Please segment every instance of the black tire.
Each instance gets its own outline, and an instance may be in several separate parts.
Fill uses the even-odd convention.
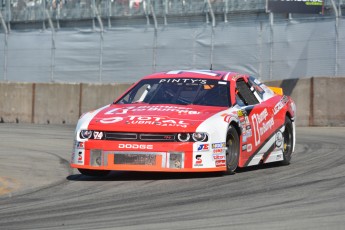
[[[283,158],[282,165],[289,165],[290,163],[293,147],[293,129],[291,120],[287,117],[286,116],[285,123],[285,129],[283,133],[283,140],[284,138],[283,147]]]
[[[104,177],[108,175],[111,172],[108,170],[96,170],[84,169],[78,168],[78,171],[82,174],[86,176],[100,177]]]
[[[230,126],[227,133],[226,142],[227,151],[226,152],[226,174],[230,175],[235,173],[236,168],[237,169],[239,161],[239,153],[240,145],[239,136],[236,130],[233,126]]]

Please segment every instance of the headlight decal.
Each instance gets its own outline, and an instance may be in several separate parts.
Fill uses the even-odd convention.
[[[90,139],[92,136],[93,132],[90,130],[81,130],[80,133],[80,138],[83,139]]]

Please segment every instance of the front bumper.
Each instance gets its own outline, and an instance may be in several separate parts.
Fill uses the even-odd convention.
[[[91,140],[84,142],[75,142],[71,163],[71,168],[77,168],[97,170],[141,171],[181,172],[201,172],[226,171],[225,162],[225,148],[220,149],[218,144],[217,148],[213,148],[211,144],[207,143],[175,143],[139,142],[141,143],[95,140]]]

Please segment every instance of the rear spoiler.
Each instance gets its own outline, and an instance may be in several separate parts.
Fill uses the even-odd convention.
[[[283,89],[279,87],[269,87],[271,86],[267,87],[270,89],[275,93],[279,95],[283,95]]]

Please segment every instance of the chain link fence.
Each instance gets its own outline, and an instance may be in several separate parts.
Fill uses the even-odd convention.
[[[0,11],[1,28],[0,32],[0,70],[3,76],[0,81],[41,82],[134,82],[149,73],[174,69],[206,69],[210,68],[243,72],[256,76],[264,80],[270,80],[319,76],[345,76],[345,68],[341,65],[345,59],[345,21],[344,16],[345,3],[341,0],[325,0],[325,15],[280,14],[266,13],[266,0],[94,0],[2,0]]]

